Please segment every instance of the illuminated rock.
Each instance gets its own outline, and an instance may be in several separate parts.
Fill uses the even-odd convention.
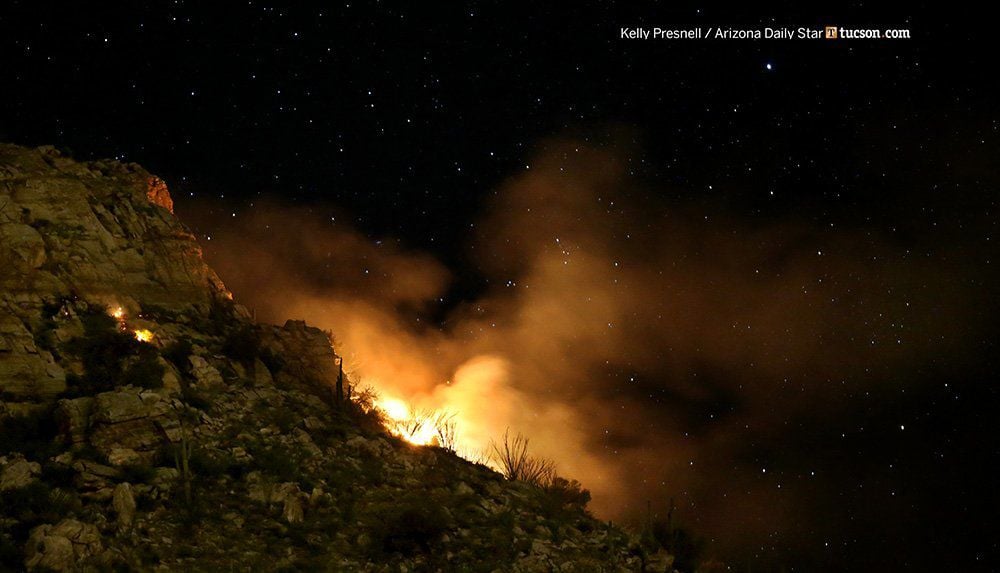
[[[112,161],[76,162],[50,147],[32,149],[0,143],[0,395],[27,400],[50,397],[65,390],[65,371],[53,358],[52,349],[38,346],[58,342],[51,320],[43,311],[51,301],[63,298],[164,308],[169,310],[208,313],[215,301],[232,299],[219,277],[204,263],[195,236],[171,214],[172,201],[164,183],[137,165]]]

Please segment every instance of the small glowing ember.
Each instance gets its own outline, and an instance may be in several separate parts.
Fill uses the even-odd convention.
[[[111,314],[111,316],[120,322],[125,320],[125,310],[120,306],[114,309]]]
[[[134,335],[137,340],[141,342],[148,342],[152,341],[153,337],[153,332],[147,329],[138,329],[134,331]]]

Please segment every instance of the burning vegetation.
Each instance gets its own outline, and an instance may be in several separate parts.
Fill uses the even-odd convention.
[[[151,343],[154,338],[154,334],[151,330],[144,328],[137,328],[133,329],[129,327],[127,314],[122,306],[117,306],[109,310],[109,314],[117,322],[119,330],[123,332],[130,332],[138,342]]]
[[[363,412],[376,418],[389,433],[417,446],[435,446],[454,452],[456,448],[456,424],[453,414],[446,411],[435,411],[430,409],[418,408],[402,400],[395,398],[384,397],[372,386],[367,386],[358,393],[351,396],[351,402]]]
[[[446,409],[438,410],[416,407],[398,398],[384,397],[373,387],[367,386],[358,393],[351,396],[351,402],[365,414],[375,417],[388,432],[413,445],[439,447],[456,454],[472,462],[488,466],[502,474],[507,480],[523,482],[547,489],[554,488],[564,492],[576,492],[567,496],[583,507],[589,502],[590,494],[579,482],[559,477],[553,460],[529,453],[529,438],[519,432],[512,434],[508,427],[499,439],[490,439],[486,446],[478,447],[470,443],[459,446],[457,414]]]
[[[343,371],[343,358],[336,357],[340,370],[334,393],[336,402],[348,405],[347,410],[375,423],[376,427],[414,446],[440,448],[474,463],[490,467],[511,481],[523,482],[538,487],[563,499],[565,503],[585,507],[591,494],[577,482],[559,477],[553,460],[529,452],[529,438],[520,432],[512,433],[508,427],[499,438],[484,438],[480,435],[459,437],[460,417],[458,412],[447,407],[435,408],[418,405],[393,396],[384,395],[372,385],[353,384]],[[68,351],[83,357],[84,375],[69,377],[70,395],[86,395],[112,387],[130,384],[146,387],[160,387],[164,371],[155,359],[160,353],[154,344],[155,336],[150,321],[140,319],[141,327],[132,320],[123,306],[102,307],[94,305],[81,313],[85,335],[69,343]],[[220,348],[224,354],[251,365],[264,350],[252,327],[229,332]],[[183,351],[176,342],[163,349],[162,354],[183,368],[191,351],[190,343]],[[483,362],[476,367],[492,369],[497,365]]]
[[[136,329],[133,333],[136,339],[141,342],[151,342],[153,338],[153,332],[147,329]]]
[[[455,451],[456,423],[454,419],[455,415],[445,410],[439,411],[417,408],[400,400],[391,398],[386,398],[378,401],[375,406],[381,410],[384,415],[386,428],[389,432],[415,445],[428,445],[441,447],[450,451]]]
[[[158,388],[162,386],[165,368],[159,359],[159,350],[153,343],[155,336],[151,329],[137,328],[129,323],[126,311],[120,306],[107,307],[66,299],[53,302],[44,311],[46,319],[37,336],[38,344],[56,355],[79,359],[80,369],[66,373],[67,390],[64,397],[86,396],[128,385],[144,388]],[[62,322],[79,320],[83,330],[60,344],[57,332]]]
[[[68,375],[62,410],[47,409],[34,418],[0,426],[0,444],[26,453],[29,459],[47,460],[71,445],[48,434],[41,442],[32,435],[35,427],[60,428],[69,404],[129,404],[143,413],[125,434],[86,430],[84,445],[59,455],[84,458],[129,484],[135,483],[144,505],[133,508],[129,527],[152,522],[162,532],[197,526],[200,540],[217,524],[208,516],[222,507],[245,512],[245,503],[256,504],[246,517],[249,531],[270,531],[256,523],[281,519],[323,543],[310,542],[298,558],[307,570],[331,557],[315,548],[330,546],[329,531],[351,531],[351,539],[362,539],[345,550],[360,562],[411,559],[445,571],[489,558],[504,562],[525,558],[537,543],[532,532],[544,526],[552,555],[565,555],[567,563],[592,554],[603,563],[608,538],[618,540],[616,559],[640,560],[625,533],[594,520],[585,509],[590,495],[578,483],[556,477],[552,463],[529,455],[525,436],[507,433],[480,456],[457,455],[458,412],[432,409],[380,394],[370,386],[355,392],[348,378],[338,372],[343,394],[335,394],[329,368],[300,369],[300,363],[282,350],[283,362],[274,361],[270,326],[207,320],[195,331],[178,331],[162,310],[143,308],[132,323],[123,307],[107,307],[73,298],[54,301],[42,311],[46,320],[38,334],[39,343],[82,366]],[[51,508],[53,499],[69,496],[76,506],[50,510],[70,514],[89,502],[61,480],[57,489],[39,481],[37,497],[24,501],[5,493],[3,503],[15,508],[24,524],[9,552],[0,556],[0,566],[25,560],[16,544],[27,545],[32,528],[50,519],[34,507]],[[306,331],[293,325],[281,328],[286,337],[301,342]],[[326,341],[318,329],[309,330],[314,348]],[[573,535],[574,546],[562,548],[556,534]],[[151,345],[139,335],[157,330],[161,338]],[[501,477],[482,466],[491,466],[509,480],[523,483],[504,486]],[[175,385],[164,385],[165,367],[174,374]],[[316,352],[314,358],[338,362],[336,355]],[[471,541],[461,531],[475,531],[485,542]],[[233,491],[246,492],[250,501],[234,498]],[[155,508],[155,520],[146,521],[147,507]],[[146,496],[158,478],[156,498]],[[204,424],[206,413],[222,424]],[[218,374],[214,384],[206,375],[210,370]],[[73,336],[60,342],[59,331]],[[211,532],[222,540],[232,534]],[[173,552],[172,545],[156,551]]]

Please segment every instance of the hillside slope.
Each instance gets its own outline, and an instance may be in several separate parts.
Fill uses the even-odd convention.
[[[441,448],[412,446],[386,433],[369,403],[336,397],[337,362],[327,334],[293,320],[279,327],[254,323],[203,261],[195,238],[174,216],[165,183],[136,165],[108,161],[79,163],[50,148],[29,149],[0,144],[0,570],[76,570],[583,571],[667,571],[672,559],[664,554],[646,555],[634,537],[585,513],[579,490],[566,483],[545,489],[509,481],[485,466],[468,462]]]

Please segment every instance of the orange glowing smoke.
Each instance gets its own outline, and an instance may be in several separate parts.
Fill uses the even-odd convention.
[[[965,258],[956,253],[954,272],[942,273],[899,250],[898,238],[861,229],[834,232],[799,219],[747,217],[700,193],[648,188],[628,175],[639,152],[627,138],[590,147],[585,142],[544,142],[543,153],[499,189],[474,223],[473,240],[461,253],[469,257],[472,274],[488,279],[479,295],[441,311],[455,279],[445,263],[389,237],[373,242],[371,236],[305,208],[270,203],[237,220],[215,219],[206,203],[191,211],[193,222],[216,231],[205,252],[216,270],[262,319],[280,324],[293,317],[336,332],[351,380],[418,407],[456,412],[459,452],[474,455],[508,429],[531,437],[532,454],[556,460],[560,474],[580,479],[594,494],[592,509],[608,519],[646,518],[649,499],[655,511],[675,494],[697,508],[700,533],[758,545],[803,523],[799,511],[815,506],[808,489],[775,491],[773,482],[743,479],[752,473],[759,446],[791,437],[782,421],[850,414],[838,393],[860,391],[875,380],[868,366],[909,371],[931,356],[964,351],[970,333],[985,327],[979,290],[967,290]],[[870,356],[860,344],[877,328],[894,333],[903,319],[909,332],[937,332],[941,337],[916,337]],[[393,403],[382,405],[389,419],[405,420],[409,411]],[[896,309],[875,319],[860,310],[864,307]],[[935,313],[912,312],[911,308],[941,308]],[[825,382],[836,377],[849,389]]]
[[[565,424],[565,413],[552,408],[531,408],[523,396],[509,384],[511,365],[505,358],[493,355],[480,355],[464,362],[449,373],[448,382],[439,384],[429,392],[409,391],[405,385],[382,382],[395,379],[392,371],[381,370],[384,361],[372,362],[365,372],[379,375],[365,378],[366,383],[380,395],[373,403],[383,416],[387,430],[394,435],[412,444],[424,446],[439,446],[453,451],[464,458],[493,466],[486,454],[491,442],[509,428],[531,428],[530,419],[538,414]],[[557,447],[555,441],[573,438],[572,432],[564,431],[559,437],[547,440],[541,435],[535,441],[542,447],[538,455],[543,455]],[[419,365],[415,356],[398,354],[396,360],[411,360]],[[576,458],[587,458],[586,453]]]
[[[379,400],[377,406],[391,419],[397,421],[404,421],[410,417],[409,408],[403,401],[391,398]]]

